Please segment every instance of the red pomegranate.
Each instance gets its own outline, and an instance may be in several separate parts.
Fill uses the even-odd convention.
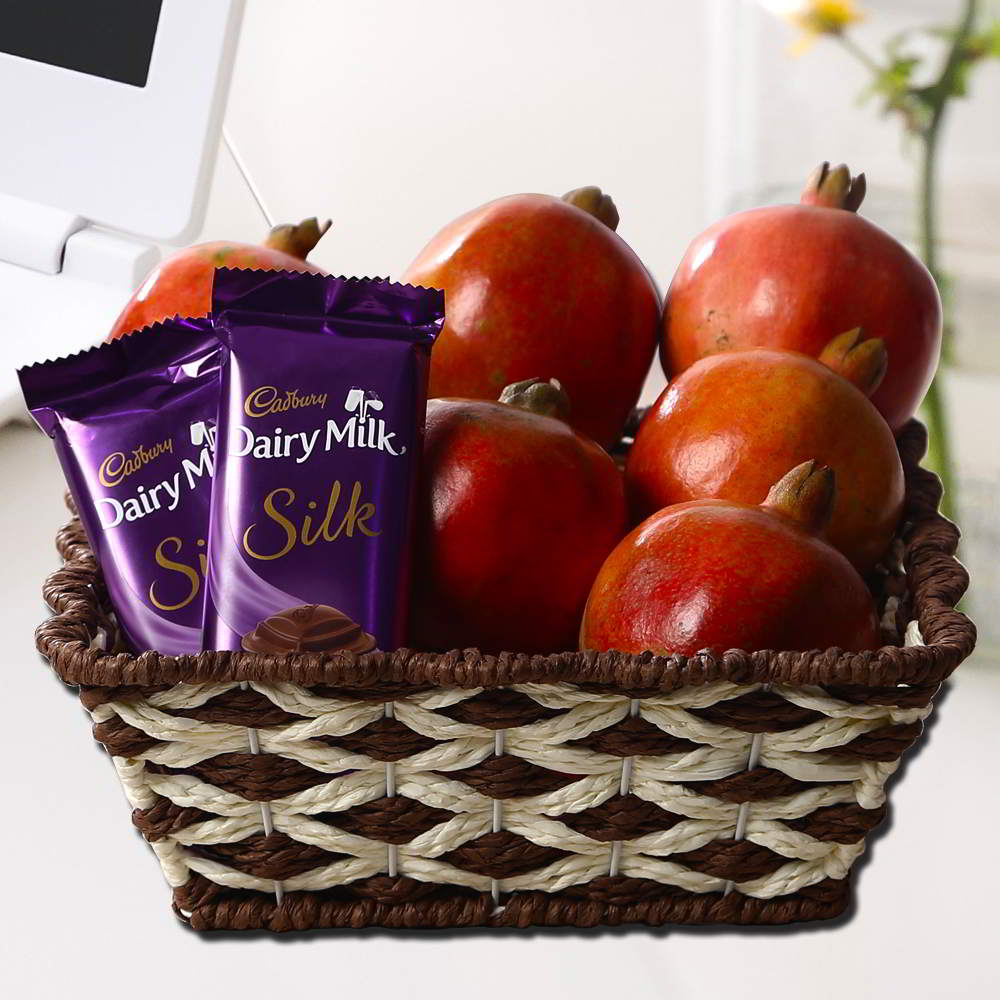
[[[700,358],[726,350],[754,347],[789,348],[816,357],[833,335],[858,326],[885,343],[891,362],[890,370],[871,399],[895,432],[913,415],[933,377],[941,348],[941,306],[935,283],[924,266],[889,234],[856,213],[865,193],[864,174],[852,179],[846,165],[831,170],[825,162],[810,178],[799,205],[782,205],[748,210],[719,221],[692,241],[667,291],[660,358],[669,377],[682,372]]]
[[[792,470],[774,486],[760,507],[720,500],[691,501],[661,510],[638,526],[613,551],[600,570],[587,603],[580,635],[582,649],[691,654],[707,648],[718,654],[728,649],[808,650],[835,647],[855,651],[877,647],[880,639],[874,601],[860,576],[844,556],[816,535],[831,512],[835,492],[833,471],[809,461]]]
[[[573,400],[572,426],[607,447],[616,442],[627,417],[638,398],[654,354],[660,311],[658,290],[637,256],[614,231],[619,216],[611,200],[597,188],[582,188],[560,199],[540,194],[523,194],[498,199],[451,222],[422,250],[403,276],[405,282],[441,288],[446,292],[447,315],[444,328],[434,348],[430,377],[430,394],[495,400],[505,384],[535,376],[559,379]]]
[[[591,584],[601,564],[627,529],[622,475],[606,452],[563,422],[568,399],[557,383],[532,379],[506,388],[500,402],[460,399],[435,399],[428,403],[422,486],[418,514],[410,642],[419,649],[442,650],[475,646],[487,651],[559,652],[575,648],[580,619]]]
[[[196,317],[207,315],[211,308],[213,274],[216,267],[249,268],[326,273],[305,259],[331,225],[329,221],[320,225],[314,217],[295,225],[282,225],[274,228],[262,245],[217,241],[198,244],[181,250],[160,262],[146,278],[118,316],[107,338],[112,340],[155,322],[178,315]]]
[[[867,571],[885,554],[897,529],[904,498],[904,475],[892,431],[866,396],[875,390],[891,363],[881,339],[864,340],[857,329],[833,339],[818,360],[792,351],[761,349],[727,352],[703,358],[684,371],[666,389],[644,419],[628,457],[626,483],[634,523],[669,505],[697,499],[716,498],[754,504],[762,501],[771,485],[789,468],[813,458],[836,471],[839,488],[825,538],[847,556],[862,573]]]

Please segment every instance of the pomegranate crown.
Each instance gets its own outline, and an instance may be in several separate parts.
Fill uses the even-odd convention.
[[[761,506],[776,512],[798,523],[802,529],[811,534],[820,534],[828,523],[832,514],[836,493],[835,475],[833,469],[811,459],[794,468],[772,486],[765,500]]]
[[[596,186],[586,186],[571,190],[562,196],[561,200],[569,203],[595,217],[613,231],[617,229],[620,218],[617,208],[611,197]]]
[[[570,413],[570,400],[566,391],[557,379],[544,380],[539,378],[531,378],[507,385],[500,394],[499,402],[545,416],[553,417],[564,421],[568,420]]]
[[[287,253],[304,261],[331,225],[331,220],[320,223],[316,217],[312,217],[295,224],[286,224],[274,226],[263,243],[267,247]]]
[[[849,169],[844,163],[831,168],[829,161],[824,161],[809,176],[800,198],[802,204],[844,209],[856,213],[866,195],[866,181],[864,172],[852,177]]]
[[[828,343],[819,356],[819,361],[848,380],[867,396],[871,396],[882,382],[888,368],[889,358],[884,341],[880,338],[865,339],[862,327],[856,327],[835,337]]]

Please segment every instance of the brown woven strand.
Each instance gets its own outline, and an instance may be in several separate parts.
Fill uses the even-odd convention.
[[[591,899],[580,899],[574,894],[519,893],[501,912],[494,912],[490,897],[450,894],[442,898],[418,899],[404,902],[362,898],[349,903],[319,894],[289,894],[280,906],[262,895],[249,899],[213,895],[206,880],[198,877],[175,902],[175,911],[196,930],[264,930],[283,932],[333,928],[441,928],[563,926],[590,928],[598,926],[688,924],[780,925],[806,920],[832,919],[842,914],[851,900],[848,880],[829,881],[777,901],[714,893],[699,897],[682,894],[644,898],[640,879],[605,879],[602,886],[595,886]],[[209,900],[200,894],[208,888]]]
[[[43,595],[55,614],[37,630],[37,646],[66,683],[81,685],[81,699],[91,712],[117,704],[140,704],[180,683],[283,682],[309,689],[315,697],[374,705],[439,689],[486,689],[440,710],[440,717],[487,732],[542,724],[562,713],[508,687],[532,683],[577,685],[584,692],[637,699],[723,681],[742,686],[764,683],[824,690],[844,704],[918,710],[926,709],[942,681],[970,653],[975,641],[974,625],[954,608],[969,580],[954,556],[959,532],[937,513],[941,485],[918,464],[927,443],[924,429],[912,420],[898,440],[908,485],[902,544],[904,576],[887,576],[881,591],[901,599],[900,622],[911,612],[918,618],[925,646],[892,645],[866,653],[739,651],[689,657],[566,652],[551,656],[485,655],[474,649],[434,655],[404,649],[390,654],[273,657],[210,651],[191,658],[104,652],[92,643],[100,631],[116,636],[104,586],[77,519],[59,533],[56,545],[66,564],[46,581]],[[197,929],[298,930],[321,927],[427,927],[700,923],[780,923],[837,916],[849,902],[849,879],[832,877],[777,898],[684,890],[651,879],[609,874],[557,891],[514,891],[498,909],[488,892],[379,874],[324,890],[287,892],[279,905],[272,893],[225,887],[194,872],[174,893],[175,912]],[[336,778],[286,756],[229,751],[181,768],[144,760],[147,775],[185,775],[249,802],[267,802],[318,788]],[[337,862],[344,856],[275,832],[223,843],[190,841],[190,856],[258,879],[287,880]],[[403,797],[384,797],[337,812],[313,814],[312,821],[377,844],[405,846],[453,818],[453,813]],[[535,872],[570,856],[557,845],[543,846],[506,829],[472,838],[437,859],[459,871],[502,881]],[[687,818],[628,792],[559,817],[571,830],[607,847],[675,828]],[[439,774],[499,803],[558,792],[580,778],[506,753]],[[791,734],[826,718],[821,712],[795,704],[773,691],[756,690],[689,711],[692,719],[747,734]],[[694,873],[735,884],[749,883],[781,870],[789,858],[755,842],[720,838],[667,858]],[[567,748],[627,760],[693,753],[700,745],[637,718],[627,718],[566,743]],[[266,732],[303,721],[256,691],[231,689],[171,714],[192,724],[248,726]],[[815,787],[765,765],[677,787],[734,807],[783,800]],[[388,716],[336,737],[314,736],[313,742],[389,764],[415,757],[439,744]],[[886,809],[843,802],[784,822],[788,829],[821,843],[858,845],[883,818]],[[892,766],[921,733],[920,719],[883,725],[825,751],[829,760]],[[132,819],[148,841],[162,841],[216,818],[214,814],[159,797],[151,807],[136,809]],[[165,744],[114,714],[103,714],[94,736],[121,760],[156,754]]]

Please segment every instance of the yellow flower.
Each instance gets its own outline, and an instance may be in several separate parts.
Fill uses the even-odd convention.
[[[847,27],[863,19],[864,15],[853,0],[813,0],[791,14],[791,20],[808,33],[815,35],[822,34],[839,34]]]
[[[785,11],[788,20],[803,31],[803,35],[793,46],[793,51],[800,53],[808,49],[817,38],[823,35],[840,35],[851,25],[864,19],[864,14],[854,0],[809,0],[809,2],[796,4],[793,8]]]

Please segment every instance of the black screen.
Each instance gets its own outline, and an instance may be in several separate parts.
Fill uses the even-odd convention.
[[[162,0],[0,0],[0,51],[24,58],[139,87],[146,85]]]

